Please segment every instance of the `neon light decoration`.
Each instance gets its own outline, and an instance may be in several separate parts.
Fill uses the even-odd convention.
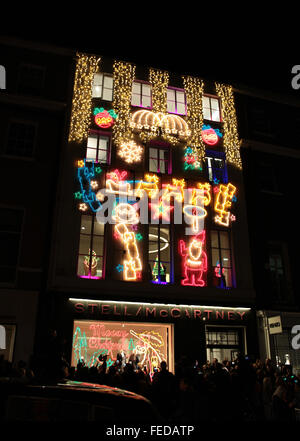
[[[98,125],[100,128],[105,129],[110,128],[114,123],[115,119],[117,118],[117,114],[115,113],[113,109],[107,111],[103,108],[94,108],[93,115],[94,113],[94,120],[97,126]]]
[[[219,214],[215,218],[215,222],[221,225],[227,226],[229,225],[230,213],[231,212],[227,210],[231,207],[231,202],[236,191],[236,187],[230,183],[226,185],[220,184],[216,199],[215,206],[215,211]]]
[[[146,174],[145,177],[145,181],[141,181],[139,182],[136,190],[135,193],[136,196],[142,198],[145,194],[146,193],[149,198],[155,198],[159,191],[159,177],[156,175],[152,174]]]
[[[118,151],[118,155],[122,158],[123,158],[125,162],[129,163],[129,164],[141,161],[143,150],[142,146],[135,143],[135,141],[131,140],[126,142],[121,143],[121,144]]]
[[[150,374],[153,374],[155,368],[164,360],[170,365],[172,365],[170,358],[172,351],[171,326],[167,324],[155,324],[132,322],[104,322],[75,320],[73,331],[73,343],[71,365],[76,367],[79,361],[84,361],[85,365],[89,367],[99,365],[99,355],[107,355],[107,366],[112,365],[118,358],[121,369],[130,360],[138,360],[138,366],[142,369],[145,367]]]
[[[216,145],[221,137],[223,136],[219,129],[214,129],[209,125],[204,125],[202,129],[201,135],[203,140],[206,144],[211,146]]]
[[[199,234],[201,226],[199,222],[202,219],[206,217],[207,213],[206,209],[203,207],[209,205],[211,198],[211,193],[210,195],[211,188],[209,183],[198,183],[196,188],[192,188],[192,196],[189,204],[184,205],[183,210],[184,214],[189,218],[191,218],[192,229],[195,234]]]
[[[172,184],[169,184],[163,185],[164,190],[162,194],[162,200],[170,202],[172,196],[175,198],[177,202],[181,202],[182,203],[184,199],[184,194],[185,180],[183,179],[179,180],[175,178],[172,179]]]
[[[95,165],[93,161],[86,164],[85,160],[83,161],[78,161],[78,167],[77,176],[80,186],[81,193],[83,202],[79,206],[80,211],[86,211],[89,207],[93,212],[97,212],[102,206],[100,202],[96,197],[96,195],[94,191],[95,187],[95,181],[91,180],[96,177]]]
[[[194,149],[190,147],[185,147],[184,152],[184,170],[202,170],[201,163],[197,158],[197,156],[195,153]]]
[[[169,222],[170,220],[170,211],[174,209],[174,207],[169,205],[165,203],[163,199],[159,199],[161,200],[157,203],[150,203],[151,209],[152,218],[153,220],[158,219],[163,219]]]
[[[84,266],[85,276],[87,276],[92,277],[96,275],[96,271],[98,264],[99,260],[100,260],[96,255],[95,251],[93,249],[92,251],[91,262],[90,259],[91,250],[89,250],[89,255],[84,257],[84,263],[83,261]],[[98,278],[100,277],[95,277]]]
[[[204,272],[205,274],[207,270],[207,254],[203,251],[205,240],[205,230],[204,230],[196,236],[193,236],[187,244],[182,240],[179,241],[179,251],[182,257],[184,257],[183,266],[183,271],[184,279],[180,282],[184,286],[197,286],[201,287],[205,286],[205,282],[203,279]]]
[[[137,237],[137,236],[129,226],[139,224],[139,216],[134,206],[133,206],[128,203],[118,203],[114,210],[112,218],[116,223],[114,230],[119,240],[121,240],[125,248],[126,254],[123,263],[124,270],[123,272],[124,280],[131,281],[137,280],[141,276],[142,266],[137,243],[137,240],[141,240],[141,235]],[[123,178],[127,176],[127,172],[120,172],[118,169],[113,172],[108,174],[109,178],[106,183],[111,192],[118,194],[124,194],[128,195],[133,193],[129,182],[123,181]]]

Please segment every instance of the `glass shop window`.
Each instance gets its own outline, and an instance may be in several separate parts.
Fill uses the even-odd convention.
[[[132,94],[131,105],[146,108],[150,108],[152,107],[151,94],[151,85],[146,83],[138,82],[133,82],[132,89]]]
[[[217,230],[211,230],[211,253],[212,265],[214,272],[213,278],[214,286],[221,288],[228,288],[233,287],[233,272],[231,251],[230,238],[229,232],[225,231]]]
[[[89,134],[87,141],[86,160],[91,161],[99,162],[103,164],[110,164],[110,153],[111,137],[92,130]]]
[[[113,101],[113,77],[110,75],[103,73],[97,72],[99,73],[95,73],[94,78],[92,89],[92,98],[101,98],[102,100],[109,101]]]
[[[203,106],[203,115],[204,119],[212,121],[220,122],[221,120],[221,115],[219,99],[207,96],[203,96],[202,102]]]
[[[104,278],[104,239],[105,225],[98,222],[95,215],[82,215],[81,219],[80,234],[78,259],[77,276],[84,278],[97,279]]]
[[[165,174],[169,174],[170,173],[171,163],[170,152],[168,148],[153,147],[149,147],[149,171],[152,172]]]
[[[185,115],[186,113],[186,105],[185,94],[184,90],[181,90],[169,88],[167,90],[167,112],[172,113]]]
[[[161,225],[157,225],[155,226],[149,226],[148,249],[148,263],[149,279],[154,283],[160,284],[164,284],[172,282],[171,254],[170,230],[169,226]]]

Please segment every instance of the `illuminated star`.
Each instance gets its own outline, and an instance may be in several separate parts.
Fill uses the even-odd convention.
[[[78,192],[74,193],[75,200],[76,199],[81,199],[82,197],[82,193],[81,192]]]
[[[232,197],[232,201],[235,202],[237,201],[237,197],[235,195]]]
[[[138,241],[142,240],[143,237],[142,234],[138,233],[137,235],[136,233],[136,238]]]
[[[119,263],[116,267],[116,269],[119,273],[123,271],[124,270],[124,266],[120,264]]]
[[[151,204],[155,211],[154,211],[153,215],[153,219],[157,219],[162,218],[166,220],[169,220],[170,216],[170,211],[175,207],[168,206],[170,205],[165,205],[163,201],[161,199],[159,203],[160,204]]]
[[[87,204],[83,203],[79,205],[79,210],[84,211],[86,211],[88,207]]]
[[[232,222],[235,221],[236,221],[236,216],[233,215],[233,213],[230,217],[230,218]]]

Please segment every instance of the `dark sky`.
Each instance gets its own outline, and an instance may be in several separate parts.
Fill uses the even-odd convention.
[[[205,79],[210,79],[230,83],[236,86],[243,85],[288,94],[300,99],[300,89],[297,91],[291,88],[292,71],[293,66],[300,63],[300,50],[287,52],[287,44],[282,40],[278,43],[275,39],[275,30],[272,40],[268,34],[262,38],[246,40],[244,34],[240,34],[238,30],[233,38],[221,32],[215,36],[217,40],[209,39],[213,37],[204,29],[200,34],[201,29],[177,29],[179,35],[168,32],[156,32],[152,29],[147,28],[139,33],[138,28],[129,27],[125,32],[109,22],[104,27],[101,20],[97,26],[90,26],[88,30],[78,27],[71,32],[51,22],[52,28],[46,23],[37,30],[29,26],[8,30],[5,34],[28,40],[49,43],[54,45],[97,54],[134,63],[140,65],[150,66],[167,70],[174,73],[195,75]]]

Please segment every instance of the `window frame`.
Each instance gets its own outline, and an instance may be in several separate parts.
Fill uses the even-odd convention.
[[[172,173],[172,155],[171,150],[169,146],[163,146],[156,144],[152,144],[148,146],[148,172],[153,173],[165,175],[171,175]],[[151,170],[150,167],[150,159],[156,160],[157,162],[157,170]],[[160,156],[160,151],[166,151],[168,155],[168,160],[160,159],[159,154]],[[167,171],[163,173],[160,170],[160,162],[163,161],[168,164],[166,164],[166,169]],[[150,149],[154,149],[158,151],[158,154],[156,158],[150,156]]]
[[[149,242],[156,243],[158,250],[158,262],[159,266],[164,263],[169,264],[170,272],[170,282],[165,281],[161,281],[161,276],[162,275],[158,274],[158,281],[154,281],[149,277],[151,283],[156,284],[160,284],[169,285],[174,283],[174,273],[173,264],[174,260],[173,245],[174,244],[173,237],[173,229],[171,224],[165,224],[160,221],[156,224],[150,224],[148,227],[148,232],[147,255],[147,266],[151,268],[151,262],[155,263],[156,259],[149,260],[150,253],[149,248]],[[160,257],[161,252],[160,245],[161,236],[160,232],[161,228],[167,228],[169,232],[169,237],[168,241],[169,245],[169,261],[161,260]],[[157,230],[157,241],[149,239],[150,234],[150,228],[153,228]],[[151,273],[152,275],[152,270]]]
[[[168,87],[166,91],[171,90],[175,92],[175,101],[170,101],[175,103],[175,112],[169,111],[168,108],[168,103],[170,102],[167,98],[167,112],[172,114],[179,115],[187,115],[187,109],[186,94],[184,89],[182,89],[174,87]],[[178,105],[177,92],[179,92],[183,93],[184,97],[184,106],[185,108],[184,113],[180,112],[178,112]],[[180,104],[182,104],[181,102]]]
[[[114,79],[113,75],[108,73],[102,72],[96,72],[93,79],[92,90],[92,99],[97,99],[108,102],[112,102],[114,97]],[[94,87],[96,87],[94,83],[96,74],[98,74],[102,75],[102,83],[100,87],[101,87],[101,96],[95,96],[94,93]],[[104,83],[105,77],[111,78],[112,80],[112,88],[104,88]],[[108,100],[104,98],[103,99],[103,95],[104,89],[111,90],[111,98],[112,99]]]
[[[86,151],[85,158],[87,162],[94,161],[104,165],[111,165],[112,136],[110,132],[106,132],[99,130],[93,129],[89,130],[89,131],[86,143]],[[105,151],[101,149],[99,149],[99,142],[101,137],[104,138],[108,138],[108,148],[106,152],[107,152],[107,158],[106,162],[103,162],[99,161],[99,151]],[[97,135],[97,146],[96,148],[90,147],[88,147],[88,140],[91,134]],[[96,152],[96,159],[90,159],[90,161],[87,157],[87,153],[88,149],[95,150]]]
[[[103,280],[105,279],[106,259],[106,240],[107,224],[104,224],[104,229],[103,234],[94,234],[95,228],[95,223],[97,222],[97,218],[95,214],[82,214],[80,217],[80,227],[78,244],[77,255],[76,274],[77,278],[86,279],[90,279]],[[91,271],[93,252],[93,248],[94,240],[98,237],[103,237],[103,244],[102,255],[95,254],[96,256],[102,258],[102,273],[101,277],[99,276],[92,276]],[[89,237],[89,261],[90,259],[89,268],[89,275],[79,275],[79,262],[81,256],[86,256],[87,253],[80,253],[80,245],[82,236]],[[85,233],[87,234],[81,232],[82,226],[82,218],[85,216],[91,218],[91,229],[90,233]]]
[[[214,95],[208,94],[203,94],[202,100],[203,112],[203,116],[204,120],[218,123],[222,123],[223,122],[222,115],[221,101],[220,98]],[[212,119],[212,110],[211,99],[217,100],[219,105],[219,118],[218,120]],[[209,104],[210,118],[205,118],[204,113],[204,107],[203,98],[208,98],[209,100]]]
[[[214,177],[215,170],[222,170],[222,183],[227,184],[228,182],[228,172],[226,160],[226,156],[224,152],[222,152],[211,150],[206,149],[205,159],[209,158],[214,160],[217,159],[221,159],[223,162],[223,168],[219,169],[218,168],[210,167],[208,161],[206,161],[206,168],[208,180],[211,182],[215,181],[216,177],[215,175]],[[211,169],[212,173],[212,180],[209,179],[209,169]]]
[[[233,257],[232,243],[232,239],[230,231],[222,229],[216,228],[211,228],[209,233],[210,237],[210,261],[212,273],[213,281],[216,277],[215,272],[216,267],[213,263],[213,250],[218,250],[218,258],[220,265],[221,274],[223,273],[223,269],[230,271],[231,275],[231,285],[227,287],[226,280],[224,287],[223,284],[222,277],[220,277],[220,286],[216,286],[213,282],[213,286],[222,289],[229,289],[236,288],[236,284],[235,271]],[[230,266],[223,266],[222,261],[222,250],[229,251],[230,261]],[[224,233],[227,235],[228,239],[229,248],[222,248],[221,245],[220,233]],[[218,247],[212,247],[212,235],[213,231],[217,233],[218,241]]]
[[[152,87],[150,83],[145,81],[138,80],[134,80],[132,86],[131,98],[130,105],[133,107],[148,109],[152,109]],[[143,85],[148,85],[150,88],[150,105],[148,106],[144,106],[143,103],[143,97],[148,95],[143,95]],[[133,94],[133,88],[134,84],[138,84],[140,85],[139,102],[141,104],[134,104],[132,103],[133,99],[133,96],[136,95],[137,97],[137,94]]]
[[[28,161],[34,161],[37,147],[38,131],[39,124],[37,121],[22,119],[24,118],[11,118],[8,122],[5,142],[4,149],[2,156],[12,159],[18,159]],[[31,156],[24,156],[17,154],[13,154],[7,151],[8,147],[8,143],[10,138],[10,129],[13,124],[20,124],[29,126],[29,125],[34,127],[34,136],[33,143],[32,152]]]

